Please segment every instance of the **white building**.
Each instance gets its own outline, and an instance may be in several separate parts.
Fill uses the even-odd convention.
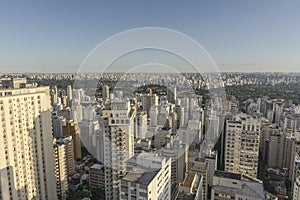
[[[232,120],[228,120],[226,124],[225,149],[225,171],[229,172],[246,174],[255,178],[257,177],[258,162],[259,148],[260,135],[261,125],[261,119],[254,116],[244,115],[239,116],[235,116]]]
[[[81,89],[73,89],[73,100],[76,99],[78,99],[80,103],[84,100],[85,96],[85,90]]]
[[[115,100],[117,101],[112,101],[105,104],[100,121],[103,133],[104,153],[105,191],[105,195],[107,200],[115,200],[120,199],[119,189],[120,185],[120,178],[124,176],[126,172],[126,161],[134,155],[134,125],[135,109],[131,108],[129,101],[125,100]]]
[[[152,108],[151,106],[150,113],[150,126],[155,127],[159,124],[157,122],[158,118],[157,116],[158,114],[158,110],[157,106],[153,106]]]
[[[96,111],[94,106],[90,105],[89,105],[85,107],[83,107],[83,113],[82,111],[83,115],[83,120],[89,121],[94,120],[95,120],[96,116]]]
[[[73,86],[69,85],[67,87],[67,98],[68,102],[67,102],[69,106],[71,105],[73,97],[73,92],[72,87]]]
[[[172,199],[176,199],[176,198],[178,194],[178,189],[179,183],[181,183],[185,178],[185,176],[188,170],[188,145],[183,144],[182,145],[180,141],[175,141],[173,142],[168,144],[160,150],[160,154],[164,157],[169,158],[171,158],[171,186],[172,190],[171,195]]]
[[[50,108],[51,110],[50,100],[49,87],[38,87],[27,84],[25,79],[7,79],[2,81],[3,88],[0,91],[0,173],[0,199],[32,199],[51,200],[57,198],[54,167],[52,125]]]
[[[144,139],[146,138],[147,128],[147,114],[145,112],[141,112],[137,114],[135,120],[135,138],[138,139]]]
[[[157,156],[149,153],[142,153],[137,156],[136,161],[136,166],[123,177],[121,183],[121,200],[131,200],[135,199],[146,200],[171,200],[171,159],[166,158]]]
[[[81,141],[87,149],[91,150],[91,147],[95,147],[96,145],[96,141],[94,140],[96,136],[96,132],[100,129],[100,126],[99,121],[95,120],[91,121],[82,120],[84,121],[79,122],[78,125],[80,129],[80,137]]]
[[[292,198],[293,200],[297,200],[300,199],[300,157],[298,153],[295,156],[295,160],[293,176],[293,184],[292,182],[293,188],[293,194]]]
[[[169,112],[169,108],[168,104],[163,104],[158,106],[159,110],[158,108],[157,121],[157,125],[163,126],[166,122],[167,118],[168,120]]]
[[[212,140],[212,141],[216,140],[219,136],[220,131],[219,128],[219,124],[220,124],[219,120],[219,116],[217,116],[217,112],[213,110],[209,110],[208,113],[208,115],[206,123],[207,130],[205,134],[206,134],[205,138],[207,139],[205,140]]]

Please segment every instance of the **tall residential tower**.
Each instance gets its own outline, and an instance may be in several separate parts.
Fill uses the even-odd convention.
[[[103,134],[104,161],[105,185],[105,195],[107,200],[116,200],[120,199],[119,186],[120,188],[120,179],[125,175],[126,171],[126,160],[132,157],[134,153],[134,124],[135,110],[130,106],[130,102],[125,100],[119,100],[115,101],[108,101],[105,105],[105,107],[102,112],[102,116],[100,122],[102,128]]]
[[[56,191],[56,185],[54,167],[52,124],[51,120],[49,87],[38,87],[33,84],[27,84],[25,79],[18,78],[10,79],[1,79],[2,84],[0,91],[0,173],[0,199],[30,199],[51,200],[57,198]]]

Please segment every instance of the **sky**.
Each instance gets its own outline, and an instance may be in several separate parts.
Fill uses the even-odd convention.
[[[142,27],[161,27],[175,30],[183,33],[194,39],[203,46],[217,65],[220,71],[259,72],[300,72],[300,0],[227,0],[179,1],[175,0],[165,1],[158,0],[114,1],[87,1],[77,0],[63,1],[59,0],[43,1],[32,1],[2,0],[0,4],[0,73],[7,72],[77,72],[81,64],[90,51],[100,43],[114,34],[130,29]]]

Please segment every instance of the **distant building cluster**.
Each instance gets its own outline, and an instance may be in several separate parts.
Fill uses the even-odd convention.
[[[201,78],[187,74],[187,78],[169,75],[141,74],[142,79],[150,80],[151,84],[146,85],[141,81],[133,81],[139,76],[133,73],[124,78],[119,74],[81,75],[78,80],[99,79],[95,94],[90,96],[84,88],[75,88],[71,85],[61,87],[57,85],[41,86],[35,83],[27,83],[26,78],[8,77],[0,79],[0,141],[0,199],[70,199],[71,195],[81,192],[84,199],[128,200],[126,199],[172,200],[179,199],[184,200],[233,199],[244,200],[275,199],[300,199],[300,105],[295,105],[290,99],[272,99],[267,96],[240,101],[233,96],[227,97],[218,88],[222,86],[213,81],[213,75],[208,74]],[[274,76],[230,74],[222,75],[225,85],[298,83],[296,76]],[[26,74],[27,78],[39,80],[46,79],[60,79],[75,80],[75,74]],[[186,90],[188,84],[193,90],[208,89],[215,91],[210,98],[204,99],[204,95]],[[122,84],[113,85],[108,83],[121,80]],[[131,88],[145,88],[138,91]],[[89,195],[83,191],[90,191]]]

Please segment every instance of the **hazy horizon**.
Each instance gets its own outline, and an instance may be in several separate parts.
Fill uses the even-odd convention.
[[[171,29],[181,32],[192,38],[202,45],[215,62],[221,72],[237,71],[244,72],[273,72],[277,71],[286,72],[300,72],[300,61],[299,57],[300,47],[300,29],[297,25],[300,20],[300,1],[261,1],[257,0],[251,1],[239,1],[235,0],[223,1],[191,1],[187,2],[177,1],[159,1],[103,2],[94,1],[88,2],[79,1],[65,2],[60,1],[42,2],[33,0],[25,3],[18,1],[3,1],[0,8],[1,35],[0,40],[0,66],[1,72],[77,72],[79,67],[89,53],[100,43],[113,35],[130,29],[142,27],[159,27]]]

